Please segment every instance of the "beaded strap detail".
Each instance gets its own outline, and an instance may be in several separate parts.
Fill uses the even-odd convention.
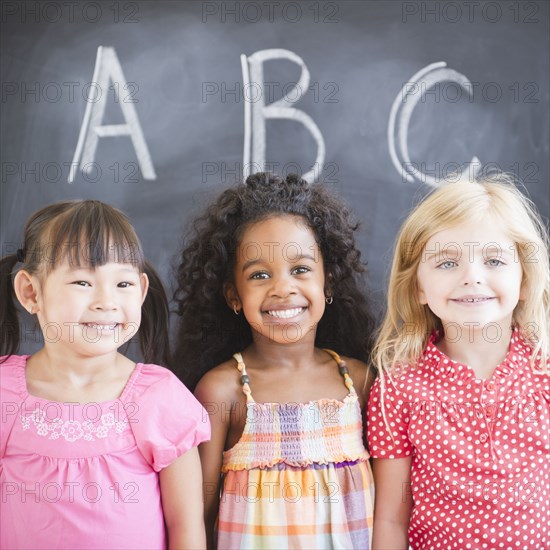
[[[333,359],[337,362],[340,374],[343,376],[345,385],[350,393],[356,395],[356,392],[345,361],[341,359],[339,355],[335,352],[329,349],[323,348],[323,350],[333,357]]]
[[[246,367],[241,352],[233,354],[233,358],[237,361],[237,368],[241,374],[240,380],[243,392],[246,396],[247,402],[254,402],[251,391],[249,377],[246,371]],[[344,383],[350,394],[357,395],[345,361],[340,358],[339,354],[329,349],[323,348],[323,350],[331,356],[336,361],[340,373],[344,379]]]
[[[241,375],[240,380],[242,387],[243,392],[246,396],[247,402],[254,402],[251,391],[249,383],[250,383],[249,377],[247,373],[243,358],[240,352],[233,354],[233,358],[237,361],[237,367]]]

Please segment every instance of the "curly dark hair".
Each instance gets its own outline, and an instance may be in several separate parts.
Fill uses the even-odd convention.
[[[174,295],[180,320],[176,335],[176,345],[172,360],[172,368],[192,390],[204,374],[250,344],[252,340],[251,329],[243,315],[236,316],[226,303],[223,291],[224,282],[232,281],[237,247],[245,229],[254,223],[275,215],[294,215],[302,217],[314,234],[323,256],[325,273],[331,275],[327,282],[335,301],[327,308],[317,328],[315,344],[320,347],[327,347],[345,355],[368,362],[371,349],[374,320],[363,284],[363,275],[365,268],[353,234],[360,224],[352,221],[349,209],[322,184],[311,184],[294,174],[287,175],[286,179],[267,173],[258,173],[248,177],[245,182],[223,191],[204,213],[195,220],[188,240],[181,253],[177,274],[177,288]]]

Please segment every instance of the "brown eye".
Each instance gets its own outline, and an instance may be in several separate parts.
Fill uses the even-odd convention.
[[[250,275],[250,279],[261,280],[270,278],[269,277],[269,275],[265,272],[255,272]]]

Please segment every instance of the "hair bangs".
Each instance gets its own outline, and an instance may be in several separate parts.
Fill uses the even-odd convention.
[[[66,260],[71,266],[96,268],[110,262],[132,264],[142,273],[144,269],[144,258],[141,245],[134,230],[126,218],[121,212],[98,201],[86,201],[79,203],[74,203],[73,207],[59,216],[51,224],[47,233],[46,238],[41,247],[47,270],[51,271],[62,262]]]

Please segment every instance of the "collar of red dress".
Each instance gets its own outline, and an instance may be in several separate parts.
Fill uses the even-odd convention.
[[[473,369],[465,364],[453,360],[447,356],[437,348],[436,344],[440,338],[440,333],[434,332],[430,337],[428,343],[418,366],[427,368],[434,373],[439,374],[446,378],[451,378],[467,380],[476,378]],[[521,335],[519,329],[515,327],[512,332],[508,353],[502,363],[495,368],[492,379],[498,379],[507,377],[511,374],[519,367],[528,364],[531,353],[531,349],[524,339]]]

